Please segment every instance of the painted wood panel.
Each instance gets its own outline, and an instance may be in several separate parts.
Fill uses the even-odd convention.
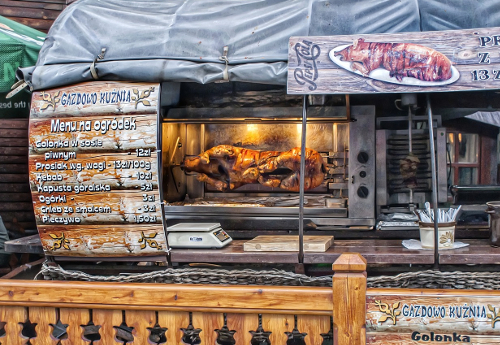
[[[53,200],[47,198],[43,193],[32,192],[36,220],[39,225],[50,225],[55,223],[53,219],[56,217],[63,218],[77,217],[79,225],[115,223],[113,224],[126,223],[142,224],[147,222],[161,224],[161,209],[157,208],[155,204],[150,202],[151,200],[156,201],[157,196],[155,191],[138,193],[137,191],[123,190],[125,191],[113,191],[102,194],[84,193],[74,194],[66,193],[56,194],[59,196]],[[138,213],[142,213],[142,217],[138,217]],[[72,206],[67,206],[68,201]],[[2,206],[0,202],[0,211]]]
[[[136,256],[161,255],[167,248],[162,222],[158,177],[158,106],[159,84],[108,82],[93,82],[33,93],[30,121],[29,178],[36,221],[45,253],[53,255],[100,257]]]
[[[318,94],[387,93],[464,91],[469,90],[498,89],[500,84],[500,58],[497,52],[500,45],[500,27],[493,28],[390,34],[367,34],[307,37],[291,37],[289,43],[288,80],[288,94]],[[343,57],[337,52],[347,47]],[[410,44],[404,46],[397,44]]]
[[[453,335],[454,332],[459,335],[471,337],[476,335],[500,337],[500,294],[477,290],[466,293],[449,291],[445,293],[441,290],[423,290],[415,291],[411,290],[393,289],[394,292],[371,294],[369,289],[367,296],[367,305],[366,324],[367,332],[394,332],[412,334],[417,331],[420,335],[441,334]]]
[[[29,142],[30,154],[43,153],[55,150],[59,151],[90,152],[108,151],[112,152],[129,151],[140,149],[156,149],[156,130],[157,114],[144,115],[92,116],[72,118],[68,121],[55,118],[32,119],[30,123],[30,133]],[[60,131],[61,127],[66,129],[66,122],[70,127],[75,124],[77,131]],[[135,130],[125,129],[127,122],[129,129],[132,125]],[[101,127],[104,122],[105,128]],[[60,126],[64,122],[64,127]]]
[[[31,112],[31,118],[54,118],[62,116],[66,117],[103,114],[108,115],[122,115],[151,114],[157,112],[158,102],[160,89],[158,84],[142,83],[106,82],[88,82],[66,87],[34,92],[32,97]]]
[[[59,190],[52,192],[64,192],[63,186],[73,186],[71,192],[88,191],[91,186],[101,186],[102,190],[93,190],[97,192],[106,192],[112,189],[134,189],[147,191],[158,187],[157,176],[157,157],[156,152],[151,152],[151,157],[139,157],[126,153],[108,153],[78,154],[74,152],[50,152],[51,157],[55,155],[62,158],[47,158],[42,155],[30,155],[29,161],[30,173],[30,183],[32,191],[45,192],[47,186],[60,186]],[[144,186],[152,185],[148,188],[140,188]]]
[[[472,335],[466,335],[455,332],[447,333],[423,332],[418,332],[417,331],[410,333],[392,333],[388,332],[384,333],[367,333],[366,345],[411,345],[424,344],[429,345],[452,344],[474,344],[478,345],[487,344],[489,345],[500,344],[500,337],[493,335],[480,335],[476,334]]]
[[[150,256],[161,255],[165,249],[165,237],[162,224],[154,224],[150,225],[89,225],[83,226],[79,225],[51,226],[38,226],[39,233],[45,253],[56,256],[87,256],[114,257],[123,255],[146,256]]]

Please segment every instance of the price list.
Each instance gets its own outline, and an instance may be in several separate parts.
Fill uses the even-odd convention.
[[[162,221],[158,180],[158,161],[157,142],[159,85],[109,82],[94,82],[34,93],[30,118],[30,136],[29,175],[36,220],[43,247],[47,254],[63,256],[106,256],[110,257],[127,256],[159,256],[167,249]]]

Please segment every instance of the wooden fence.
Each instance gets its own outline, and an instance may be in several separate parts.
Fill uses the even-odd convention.
[[[500,318],[500,292],[452,290],[366,289],[366,262],[359,254],[345,253],[334,264],[333,290],[327,287],[180,285],[54,281],[0,280],[0,343],[5,344],[217,344],[225,345],[240,344],[262,345],[273,344],[301,345],[306,344],[316,345],[323,344],[351,345],[356,344],[432,344],[453,343],[500,344],[500,332],[495,327]]]

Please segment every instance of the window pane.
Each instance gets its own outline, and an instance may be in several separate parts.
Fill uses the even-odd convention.
[[[455,133],[448,133],[447,142],[447,149],[449,153],[450,157],[450,162],[454,163],[455,161]]]
[[[476,134],[472,134],[458,133],[458,138],[459,152],[458,163],[478,163],[479,136]]]
[[[466,185],[473,185],[478,184],[478,168],[460,167],[459,170],[459,179],[458,184],[463,186]]]

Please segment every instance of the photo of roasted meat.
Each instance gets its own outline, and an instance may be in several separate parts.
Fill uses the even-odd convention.
[[[300,148],[294,148],[286,152],[272,151],[257,151],[229,145],[218,145],[194,157],[187,157],[180,166],[186,172],[196,172],[199,181],[208,183],[220,191],[232,190],[246,184],[258,183],[270,187],[277,187],[291,191],[299,192],[300,166]],[[317,151],[306,148],[304,186],[305,191],[319,186],[324,181],[325,168],[323,164],[323,159]]]
[[[360,72],[363,76],[368,77],[369,73],[378,68],[383,68],[389,71],[390,76],[402,81],[403,77],[412,77],[424,81],[446,81],[452,77],[452,63],[445,55],[431,48],[416,44],[410,43],[387,43],[365,42],[363,38],[359,38],[351,45],[333,54],[341,60],[351,62],[351,70]]]
[[[418,165],[420,162],[419,158],[410,153],[410,154],[403,159],[400,160],[400,172],[403,179],[403,183],[407,188],[414,189],[418,186],[416,174],[417,174]]]

